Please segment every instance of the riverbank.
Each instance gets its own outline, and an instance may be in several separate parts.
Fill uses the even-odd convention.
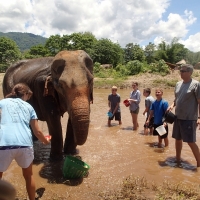
[[[178,70],[176,70],[165,76],[159,75],[160,74],[146,73],[140,74],[132,76],[130,76],[126,79],[103,78],[94,77],[94,88],[109,88],[113,86],[111,85],[115,85],[122,89],[131,87],[131,84],[133,81],[138,82],[140,88],[144,88],[148,87],[152,88],[161,87],[165,89],[173,88],[175,85],[177,81],[181,80],[180,75]],[[200,71],[198,70],[194,70],[193,74],[193,78],[199,81],[200,81]]]

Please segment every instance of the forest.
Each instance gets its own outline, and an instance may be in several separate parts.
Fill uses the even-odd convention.
[[[132,42],[128,43],[123,49],[118,43],[115,43],[106,38],[97,39],[92,33],[86,32],[80,33],[80,32],[62,36],[58,35],[53,35],[46,39],[39,36],[41,40],[37,40],[37,44],[33,44],[29,49],[23,48],[19,48],[19,43],[20,39],[16,36],[12,39],[8,36],[0,35],[0,72],[5,72],[10,65],[15,62],[22,59],[29,59],[41,57],[55,56],[59,51],[66,50],[83,50],[87,52],[93,60],[94,64],[94,70],[95,76],[103,78],[110,77],[124,77],[144,72],[155,73],[160,73],[165,76],[170,71],[168,66],[165,62],[173,63],[174,64],[183,59],[188,63],[194,65],[200,62],[200,52],[193,52],[188,49],[182,44],[180,43],[178,38],[174,38],[169,44],[164,41],[157,45],[153,43],[149,42],[149,44],[144,47],[142,47],[138,44]],[[29,44],[33,40],[35,43],[37,37],[33,34],[29,34],[29,39],[26,38],[25,41],[29,40]],[[102,65],[105,64],[109,64],[110,68],[106,70]]]

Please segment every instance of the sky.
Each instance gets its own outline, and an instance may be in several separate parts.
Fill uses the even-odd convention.
[[[200,51],[200,0],[124,0],[41,0],[0,0],[0,32],[22,32],[31,33],[45,37],[58,34],[61,35],[68,35],[79,32],[91,32],[97,39],[106,38],[115,43],[119,43],[121,47],[125,47],[129,43],[138,44],[144,48],[150,42],[158,45],[163,39],[166,43],[170,43],[174,37],[179,38],[179,42],[185,45],[185,47],[194,52]]]

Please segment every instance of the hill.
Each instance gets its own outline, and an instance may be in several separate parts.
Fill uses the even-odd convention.
[[[14,32],[10,32],[6,33],[0,32],[0,37],[7,37],[15,41],[19,48],[22,52],[29,49],[33,46],[41,44],[44,45],[47,39],[48,38],[45,38],[41,36],[32,34],[33,33],[28,33]]]

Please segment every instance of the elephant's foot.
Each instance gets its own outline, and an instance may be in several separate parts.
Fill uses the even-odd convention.
[[[64,154],[67,155],[75,155],[79,154],[79,150],[77,149],[70,149],[72,150],[67,149],[69,150],[64,150]]]
[[[63,154],[56,154],[50,153],[50,161],[59,161],[63,160]]]

